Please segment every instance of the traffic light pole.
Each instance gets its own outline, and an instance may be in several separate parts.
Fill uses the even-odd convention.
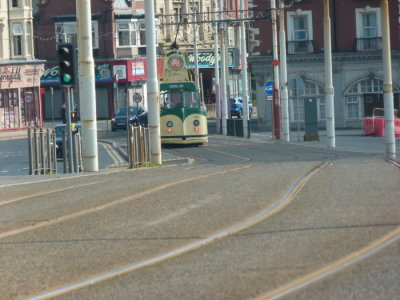
[[[63,158],[68,160],[68,173],[74,173],[73,162],[73,152],[72,137],[71,116],[71,88],[67,86],[65,88],[67,96],[66,107],[66,122],[67,142],[67,156]]]

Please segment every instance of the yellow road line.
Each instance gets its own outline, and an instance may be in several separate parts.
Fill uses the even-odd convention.
[[[300,178],[288,192],[272,206],[251,218],[248,219],[223,231],[219,232],[208,237],[189,244],[185,246],[172,250],[161,255],[138,262],[109,272],[93,276],[85,280],[74,283],[38,294],[27,298],[31,300],[47,299],[62,295],[81,288],[110,279],[114,277],[122,275],[144,267],[156,264],[168,259],[187,253],[216,241],[248,228],[255,224],[260,222],[272,215],[280,211],[284,207],[291,202],[294,197],[306,182],[322,168],[327,165],[327,162],[316,167]]]
[[[128,196],[111,202],[79,211],[66,215],[58,217],[27,226],[7,231],[0,233],[0,239],[41,228],[47,226],[52,225],[83,216],[97,212],[101,210],[125,203],[133,200],[162,190],[176,185],[213,176],[219,175],[231,172],[234,172],[251,167],[251,165],[247,165],[240,167],[226,170],[204,175],[182,179],[162,185],[156,187],[136,194],[132,196]]]
[[[326,277],[344,269],[362,260],[395,242],[400,239],[400,227],[393,231],[382,238],[373,242],[369,245],[342,258],[311,273],[294,280],[274,290],[256,298],[253,300],[269,300],[278,299],[293,292],[312,284]]]
[[[39,193],[34,194],[30,194],[26,196],[21,197],[0,202],[0,206],[4,206],[5,205],[10,204],[24,200],[37,197],[51,194],[68,190],[85,186],[92,185],[99,183],[105,182],[105,180],[100,180],[102,181],[96,181],[89,183],[74,185],[66,187]]]

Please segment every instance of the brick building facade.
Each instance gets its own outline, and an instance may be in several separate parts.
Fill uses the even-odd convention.
[[[363,118],[370,115],[373,107],[383,107],[383,77],[381,11],[379,0],[330,0],[334,97],[335,121],[337,128],[361,128]],[[311,99],[316,99],[318,104],[318,119],[321,128],[325,126],[324,56],[323,1],[317,0],[304,0],[285,9],[285,15],[288,74],[288,83],[292,79],[299,76],[305,81],[305,89],[301,97],[301,101],[297,102],[293,93],[289,93],[289,106],[290,122],[293,127],[297,126],[297,121],[304,122],[304,100]],[[263,84],[273,78],[272,55],[271,20],[253,22],[254,40],[251,44],[250,55],[252,70],[257,82],[257,97],[259,116],[259,125],[263,128],[272,128],[271,102],[264,93]],[[400,86],[400,21],[399,0],[389,1],[393,81],[395,97],[395,110],[400,108],[399,92]],[[253,0],[253,4],[257,7],[269,7],[269,2]]]

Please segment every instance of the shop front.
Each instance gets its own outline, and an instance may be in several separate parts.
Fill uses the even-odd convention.
[[[110,119],[119,108],[127,105],[133,105],[133,98],[139,95],[142,101],[139,105],[147,107],[147,101],[146,97],[147,91],[146,87],[147,77],[147,58],[140,58],[136,59],[101,61],[95,61],[96,104],[97,119]],[[59,67],[54,63],[46,64],[44,73],[41,79],[41,83],[45,90],[44,99],[44,118],[48,120],[60,120],[60,108],[65,101],[63,93],[59,85]],[[78,85],[74,88],[74,100],[79,110],[79,90]],[[159,59],[158,64],[163,63]]]
[[[35,62],[33,63],[11,61],[7,63],[0,64],[0,131],[17,130],[25,129],[31,127],[41,127],[43,124],[43,119],[41,103],[41,99],[40,78],[43,73],[44,67],[42,63]]]
[[[200,49],[198,52],[198,64],[200,77],[201,93],[204,98],[205,104],[215,104],[215,64],[218,62],[220,65],[221,57],[215,58],[214,50],[210,49]],[[228,91],[229,95],[239,94],[238,87],[241,86],[237,83],[242,79],[237,74],[241,72],[237,70],[239,65],[238,49],[229,49],[227,58],[229,71],[228,78]],[[193,69],[195,68],[195,55],[193,51],[188,51],[187,62],[188,68]]]

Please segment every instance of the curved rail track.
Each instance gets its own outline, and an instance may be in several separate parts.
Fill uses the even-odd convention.
[[[155,265],[164,261],[198,249],[207,246],[211,243],[225,238],[256,225],[283,210],[296,196],[309,180],[325,167],[331,164],[331,159],[337,155],[330,151],[328,155],[324,154],[327,160],[308,170],[295,181],[285,193],[251,216],[246,218],[205,237],[199,238],[193,242],[166,251],[162,253],[139,261],[129,262],[122,266],[101,272],[78,280],[54,287],[47,288],[43,291],[27,296],[28,299],[48,299],[75,291],[151,265]],[[242,170],[254,168],[253,158],[239,154],[211,148],[207,150],[238,160],[236,166],[203,174],[181,178],[173,179],[165,183],[149,188],[144,188],[134,195],[129,195],[104,203],[78,210],[68,214],[53,217],[24,226],[0,232],[0,240],[54,225],[78,218],[86,217],[92,214],[131,202],[137,199],[185,184],[196,182],[202,180],[229,174],[234,174]],[[400,227],[376,240],[366,247],[357,250],[336,261],[327,263],[324,267],[299,278],[291,281],[255,298],[258,299],[277,299],[296,291],[362,260],[379,251],[400,239]],[[72,182],[66,186],[56,187],[50,190],[17,196],[0,201],[0,209],[10,206],[19,204],[45,196],[56,194],[61,195],[74,189],[87,188],[95,188],[105,183],[104,179],[97,175],[84,175],[83,177],[90,178],[90,182],[78,183]],[[10,188],[25,185],[21,183],[17,185],[6,185],[0,186],[0,190],[4,188]],[[399,163],[388,161],[399,168]],[[202,158],[209,162],[213,162],[206,156]],[[294,156],[285,152],[284,156]],[[72,181],[77,177],[67,179]],[[60,182],[63,179],[55,179]]]
[[[284,208],[294,197],[306,182],[322,168],[328,163],[323,163],[308,172],[296,181],[289,191],[287,191],[283,197],[279,199],[268,208],[259,212],[258,214],[246,220],[217,233],[184,246],[151,258],[125,266],[124,267],[97,275],[78,282],[54,289],[41,294],[31,296],[27,299],[45,299],[61,295],[83,287],[97,283],[144,267],[158,263],[165,260],[194,250],[200,247],[203,247],[214,241],[221,239],[248,228],[264,220]],[[189,180],[195,180],[199,178],[192,178]],[[166,186],[159,188],[161,189],[166,188]],[[237,169],[231,170],[236,172]]]

